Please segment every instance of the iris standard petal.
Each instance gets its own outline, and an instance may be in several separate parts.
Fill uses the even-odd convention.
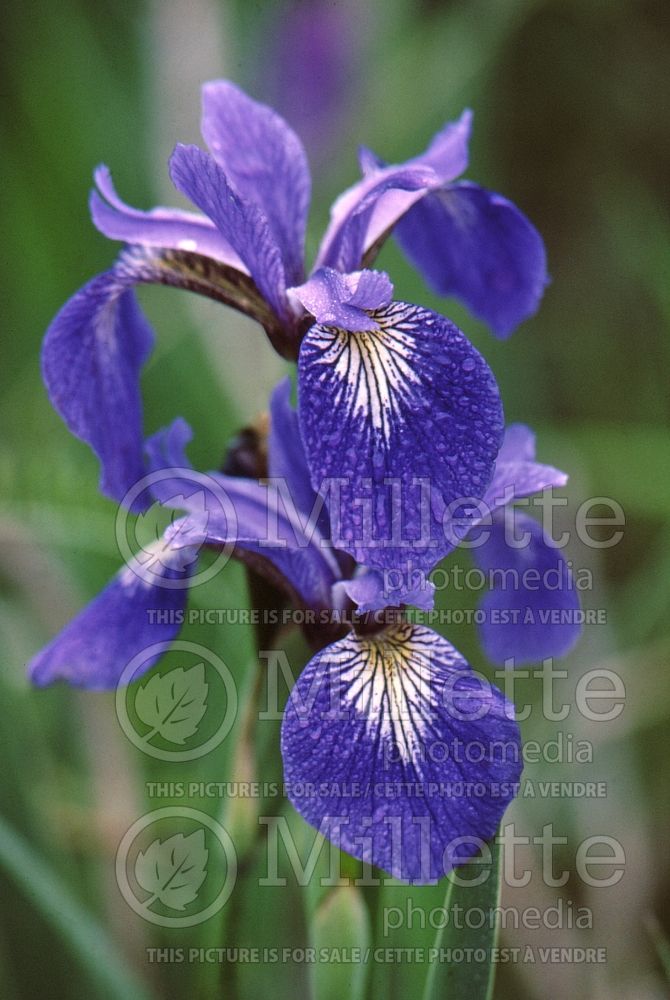
[[[581,632],[579,617],[580,601],[570,568],[561,551],[546,538],[539,523],[525,514],[514,511],[515,533],[520,538],[527,532],[526,542],[521,548],[510,545],[505,537],[504,517],[500,512],[494,519],[487,542],[472,550],[476,563],[488,575],[491,588],[479,605],[486,619],[479,627],[482,644],[489,659],[498,664],[513,660],[513,666],[566,655],[576,643]]]
[[[304,271],[304,241],[311,186],[309,167],[302,143],[283,118],[269,107],[252,99],[230,81],[217,80],[205,84],[202,91],[203,110],[201,128],[203,136],[217,162],[221,165],[230,184],[244,200],[258,206],[267,220],[274,239],[280,250],[288,284],[301,282]]]
[[[508,803],[514,796],[521,771],[520,738],[512,707],[499,691],[475,674],[460,654],[444,639],[425,627],[400,624],[368,637],[349,636],[324,649],[309,662],[294,687],[285,711],[281,743],[288,796],[300,814],[342,849],[406,881],[424,883],[438,879],[477,850],[477,843],[493,837]]]
[[[536,229],[511,201],[469,182],[445,186],[421,199],[398,223],[394,233],[407,256],[437,294],[452,295],[461,300],[501,338],[509,336],[518,325],[536,312],[548,280],[544,243]]]
[[[317,496],[312,487],[308,467],[298,423],[298,414],[291,404],[291,380],[287,376],[273,390],[270,401],[270,424],[268,438],[268,470],[270,478],[283,481],[297,509],[305,514],[312,514],[317,502]],[[322,532],[326,538],[329,532],[326,509],[324,505],[325,521],[320,522]]]
[[[229,183],[225,173],[213,157],[196,147],[177,144],[170,160],[170,173],[175,186],[210,218],[244,263],[264,297],[279,317],[289,317],[286,296],[286,275],[279,247],[267,219],[256,205],[238,194]]]
[[[328,266],[344,271],[356,270],[362,263],[369,264],[380,243],[399,219],[429,191],[438,188],[461,174],[467,166],[467,153],[472,117],[471,112],[465,111],[458,121],[446,125],[434,138],[425,152],[401,165],[385,166],[370,153],[365,156],[366,176],[342,194],[332,206],[330,222],[319,249],[315,267]]]
[[[459,330],[445,318],[417,306],[397,303],[371,314],[378,326],[378,331],[353,333],[340,328],[315,325],[303,339],[299,361],[299,419],[315,491],[328,492],[333,544],[352,554],[358,562],[380,569],[406,566],[409,558],[415,567],[430,569],[450,546],[444,528],[455,509],[447,506],[467,497],[482,498],[489,482],[502,436],[503,418],[498,386],[487,364]]]

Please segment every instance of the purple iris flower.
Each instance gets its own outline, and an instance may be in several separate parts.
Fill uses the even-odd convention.
[[[324,493],[338,486],[337,545],[359,561],[382,570],[419,560],[426,571],[445,553],[444,528],[459,497],[484,497],[501,441],[504,421],[497,384],[485,361],[453,323],[432,311],[393,300],[388,276],[368,269],[392,229],[418,267],[444,291],[460,297],[503,334],[535,310],[546,281],[545,254],[540,236],[515,206],[475,185],[452,183],[466,168],[471,115],[468,111],[436,135],[425,152],[401,165],[383,166],[369,153],[363,155],[365,176],[336,200],[310,276],[305,280],[303,249],[310,195],[310,176],[302,144],[283,119],[224,80],[204,85],[202,131],[211,152],[178,144],[169,163],[174,186],[197,206],[199,213],[162,208],[146,212],[129,208],[117,197],[107,168],[99,167],[90,206],[94,223],[107,237],[127,244],[112,269],[88,282],[63,308],[48,329],[43,351],[43,373],[52,401],[73,433],[90,445],[101,461],[101,490],[119,501],[147,470],[138,375],[152,347],[153,334],[136,301],[133,286],[159,282],[201,293],[244,311],[263,325],[273,346],[284,356],[299,361],[299,417],[313,489]]]
[[[513,708],[499,690],[480,678],[447,640],[422,624],[412,624],[399,608],[374,616],[390,603],[381,574],[359,565],[332,546],[328,508],[321,508],[312,486],[297,415],[290,402],[290,381],[279,383],[271,398],[268,444],[268,484],[213,472],[196,482],[184,450],[191,432],[181,419],[146,442],[152,496],[165,506],[188,512],[170,526],[153,551],[122,569],[109,585],[32,661],[29,670],[33,682],[41,686],[60,679],[91,689],[116,687],[127,664],[146,648],[176,638],[188,591],[202,547],[225,549],[284,590],[295,607],[323,613],[327,623],[335,612],[354,611],[335,634],[324,627],[318,652],[305,667],[289,698],[282,729],[282,751],[289,798],[304,818],[346,851],[407,881],[434,881],[476,851],[477,841],[493,837],[521,773],[520,739]],[[534,462],[533,436],[526,427],[508,428],[489,493],[493,510],[547,486],[564,484],[565,474]],[[492,646],[522,657],[550,655],[557,642],[554,629],[540,626],[529,634],[523,627],[492,636]],[[527,559],[541,568],[563,558],[534,534]],[[508,564],[503,536],[494,533],[484,547],[490,565]],[[563,605],[549,590],[532,600],[543,606]],[[562,651],[576,636],[561,634]],[[145,659],[144,671],[156,661]]]

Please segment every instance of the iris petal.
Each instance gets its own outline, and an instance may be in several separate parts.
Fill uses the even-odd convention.
[[[436,880],[476,851],[476,841],[493,837],[521,773],[520,739],[512,708],[499,691],[477,677],[460,654],[446,640],[425,627],[398,624],[370,637],[347,636],[311,659],[295,685],[286,708],[282,730],[282,752],[289,799],[304,818],[350,854],[374,864],[398,878],[419,883]]]
[[[110,271],[95,278],[73,296],[53,320],[45,337],[42,353],[42,372],[51,401],[73,434],[88,443],[101,461],[100,490],[119,501],[144,473],[142,421],[142,410],[139,386],[140,371],[153,345],[153,334],[137,303],[129,279],[115,271]]]
[[[525,546],[515,547],[506,541],[503,514],[495,516],[487,542],[472,551],[478,565],[491,579],[493,586],[479,605],[484,614],[484,621],[479,628],[481,641],[487,656],[495,663],[502,664],[510,660],[516,665],[567,655],[579,638],[581,631],[578,615],[580,602],[570,568],[562,553],[545,537],[540,523],[515,510],[515,534],[528,533]]]
[[[328,266],[344,271],[352,271],[370,264],[381,244],[397,221],[429,191],[438,188],[461,174],[467,166],[467,153],[472,117],[471,112],[465,111],[457,121],[447,124],[434,138],[425,152],[399,165],[385,166],[367,151],[365,156],[366,176],[342,194],[332,206],[330,222],[319,249],[315,266]]]
[[[181,615],[186,604],[188,586],[166,587],[153,584],[139,563],[125,568],[29,663],[28,673],[32,682],[41,687],[57,680],[64,680],[73,685],[95,690],[111,689],[116,686],[127,664],[146,648],[173,640],[181,628]],[[169,581],[187,582],[195,566],[198,546],[170,549],[170,542],[163,538],[160,557],[153,560],[151,569],[152,579],[159,574]],[[142,672],[148,670],[162,654],[157,653],[143,661]],[[172,526],[172,533],[179,528],[178,523]]]
[[[426,196],[400,220],[394,232],[405,253],[437,293],[458,297],[500,337],[507,337],[521,322],[534,314],[548,282],[544,244],[538,232],[525,216],[508,200],[469,182],[449,185]]]
[[[203,136],[234,189],[249,203],[259,207],[267,219],[275,241],[280,249],[288,282],[293,285],[302,279],[305,229],[310,198],[311,183],[307,158],[300,140],[280,115],[267,106],[253,100],[228,80],[208,82],[203,88],[203,111],[201,127]]]
[[[494,473],[484,498],[486,505],[492,511],[516,499],[524,498],[548,488],[564,486],[569,478],[565,473],[551,466],[535,462],[535,436],[529,427],[519,424],[514,424],[506,427],[501,448],[495,464]]]
[[[246,266],[264,297],[280,317],[289,317],[285,293],[286,276],[280,250],[267,219],[257,205],[240,196],[229,183],[224,171],[212,157],[196,147],[177,144],[170,160],[170,173],[175,186],[212,220],[228,243],[232,246]]]
[[[427,310],[400,302],[370,314],[380,328],[376,331],[353,333],[342,328],[314,325],[303,341],[299,361],[299,417],[314,489],[328,494],[334,545],[351,553],[360,563],[380,569],[406,566],[409,557],[415,566],[430,569],[450,546],[444,533],[444,519],[452,515],[447,506],[465,497],[482,497],[489,482],[502,435],[502,408],[496,382],[486,363],[458,329],[446,319]]]

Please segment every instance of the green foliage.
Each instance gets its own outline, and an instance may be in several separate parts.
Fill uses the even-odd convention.
[[[245,705],[254,703],[255,641],[250,627],[191,623],[182,636],[218,651],[244,695],[233,731],[214,754],[185,765],[158,760],[129,745],[115,720],[113,698],[61,689],[31,692],[23,676],[23,663],[115,572],[114,505],[97,494],[98,466],[85,447],[71,437],[48,405],[39,375],[39,342],[52,315],[77,287],[111,262],[115,249],[89,225],[85,197],[95,163],[108,162],[127,201],[146,207],[165,196],[165,166],[155,149],[195,135],[201,43],[197,16],[183,16],[184,5],[39,0],[4,10],[3,195],[5,248],[0,466],[0,622],[4,639],[0,694],[0,798],[0,993],[9,1000],[47,993],[50,998],[89,997],[436,997],[484,1000],[492,994],[489,968],[429,963],[429,949],[482,946],[482,932],[433,927],[428,915],[442,908],[495,906],[497,877],[480,887],[324,884],[326,845],[306,886],[282,854],[280,887],[258,884],[267,872],[266,840],[257,815],[283,817],[305,862],[315,835],[277,795],[256,800],[195,793],[187,804],[235,828],[240,849],[238,884],[224,912],[204,924],[183,930],[151,927],[129,910],[113,882],[114,856],[123,833],[144,811],[182,801],[179,795],[152,794],[157,783],[247,781],[282,782],[276,719],[245,732]],[[327,213],[328,198],[355,177],[355,143],[365,142],[390,159],[410,155],[466,103],[476,110],[471,176],[510,196],[528,212],[546,237],[553,280],[541,312],[506,344],[496,342],[459,307],[434,298],[390,245],[381,257],[402,297],[448,311],[489,358],[502,386],[508,416],[537,427],[540,458],[570,470],[569,513],[588,496],[611,496],[624,507],[628,525],[621,545],[586,553],[596,584],[584,604],[608,609],[608,626],[591,628],[565,665],[571,686],[587,669],[605,663],[621,672],[630,690],[621,727],[591,732],[580,717],[549,726],[532,718],[523,728],[525,738],[552,739],[557,729],[595,739],[593,778],[608,776],[607,801],[519,800],[511,814],[533,834],[553,820],[575,839],[603,830],[632,845],[625,897],[610,889],[585,895],[596,916],[593,931],[556,930],[550,943],[609,944],[608,965],[580,970],[521,966],[499,969],[495,997],[626,995],[660,995],[667,960],[668,916],[653,905],[668,898],[668,875],[656,852],[670,818],[667,776],[670,462],[668,428],[669,221],[662,203],[670,157],[662,93],[670,49],[663,3],[475,0],[442,3],[375,0],[366,9],[361,58],[353,71],[359,95],[347,112],[346,143],[318,178],[310,246]],[[158,350],[144,377],[147,428],[153,431],[181,412],[195,428],[194,464],[217,467],[228,439],[260,406],[279,370],[259,332],[224,309],[195,305],[184,294],[160,288],[142,296],[159,332]],[[237,2],[216,7],[226,61],[210,70],[262,89],[262,63],[279,5]],[[147,948],[287,948],[294,958],[272,963],[220,959],[150,963]],[[192,595],[191,608],[243,608],[248,600],[244,572],[234,566]],[[301,950],[369,948],[422,950],[423,959],[353,964],[299,961]],[[541,905],[578,893],[572,868],[568,885],[549,894],[533,880],[525,898],[510,892],[502,902]],[[482,660],[471,626],[443,629],[478,667]],[[584,777],[577,766],[528,765],[529,778]],[[389,908],[406,915],[408,905],[419,911],[411,926],[384,927]],[[519,685],[519,700],[537,705],[541,695],[532,680]],[[174,68],[174,89],[157,95],[160,66]],[[211,697],[200,688],[183,733]],[[169,26],[182,41],[178,61],[166,47]],[[303,663],[308,651],[293,637],[290,663]],[[536,939],[524,930],[504,933],[502,944]],[[443,608],[467,605],[467,595],[441,595]],[[652,910],[659,916],[651,926],[656,956],[642,928]],[[346,857],[342,867],[354,880],[361,868]],[[142,683],[161,687],[158,668]]]

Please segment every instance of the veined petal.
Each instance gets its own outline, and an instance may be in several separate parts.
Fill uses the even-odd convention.
[[[477,677],[460,654],[446,640],[425,627],[400,624],[368,637],[349,636],[324,649],[308,663],[291,693],[282,725],[282,751],[288,796],[300,814],[344,850],[404,880],[419,883],[437,880],[477,850],[477,843],[493,837],[521,774],[520,737],[511,706],[499,691]]]
[[[44,340],[42,352],[42,372],[51,402],[74,435],[89,444],[101,462],[100,491],[119,501],[144,473],[142,421],[142,411],[139,384],[140,371],[153,345],[153,333],[141,311],[130,286],[133,282],[115,269],[93,279],[70,299],[51,323]]]
[[[374,568],[406,567],[409,558],[416,567],[430,569],[450,547],[443,522],[457,511],[449,505],[468,497],[482,498],[488,485],[502,436],[502,408],[496,381],[484,360],[455,326],[439,315],[416,306],[398,303],[372,314],[380,330],[354,333],[338,328],[315,325],[303,340],[299,361],[299,419],[315,491],[330,492],[329,505],[334,545],[351,553],[357,561]]]
[[[515,500],[530,496],[547,488],[564,486],[568,479],[567,474],[551,466],[540,464],[535,461],[535,436],[531,429],[521,424],[514,424],[506,427],[501,448],[497,458],[492,479],[483,500],[491,511]]]
[[[60,679],[73,685],[95,690],[115,688],[127,664],[149,646],[174,640],[180,629],[180,619],[186,603],[188,580],[196,564],[198,547],[197,540],[192,549],[179,538],[178,522],[162,540],[151,561],[150,576],[145,564],[140,562],[124,567],[99,595],[82,610],[28,665],[28,678],[39,687]],[[156,585],[152,582],[157,576],[184,585],[171,587]],[[146,659],[141,666],[143,673],[159,659],[159,653]]]
[[[384,166],[370,154],[365,155],[366,176],[342,194],[332,206],[330,222],[317,256],[315,267],[327,266],[344,271],[356,270],[364,262],[369,265],[381,242],[399,219],[430,190],[436,189],[461,174],[467,166],[467,153],[472,117],[472,113],[466,110],[458,121],[447,124],[434,138],[425,152],[401,165]]]
[[[267,220],[276,243],[280,249],[288,283],[293,284],[302,280],[305,230],[310,198],[311,181],[307,159],[301,142],[281,116],[267,106],[255,101],[228,80],[217,80],[205,84],[202,91],[203,110],[201,126],[202,134],[214,157],[223,169],[230,184],[244,200],[259,207]]]
[[[447,185],[422,199],[399,222],[394,234],[408,257],[438,294],[451,295],[460,299],[500,337],[505,338],[523,321],[535,313],[548,281],[545,248],[539,233],[524,215],[508,200],[469,182]]]
[[[473,549],[474,560],[488,576],[493,585],[480,604],[486,619],[479,627],[482,644],[487,655],[493,662],[501,665],[507,660],[513,660],[514,667],[548,658],[567,655],[579,638],[581,626],[576,615],[580,608],[580,602],[570,568],[563,555],[544,535],[540,524],[525,514],[514,511],[515,535],[522,539],[527,532],[527,540],[521,548],[509,545],[505,537],[504,516],[500,512],[494,519],[488,540],[482,545]]]
[[[129,207],[119,198],[113,185],[109,169],[103,164],[96,169],[94,176],[98,191],[91,191],[90,208],[94,225],[108,238],[131,244],[199,254],[210,258],[244,273],[249,273],[242,261],[211,220],[205,216],[177,209],[155,208],[149,211],[142,211]]]
[[[177,144],[170,160],[170,174],[177,189],[201,209],[215,224],[225,239],[234,249],[244,263],[259,289],[279,317],[288,317],[288,308],[286,298],[286,274],[279,247],[267,219],[256,204],[246,200],[230,185],[223,170],[211,156],[196,147]]]

